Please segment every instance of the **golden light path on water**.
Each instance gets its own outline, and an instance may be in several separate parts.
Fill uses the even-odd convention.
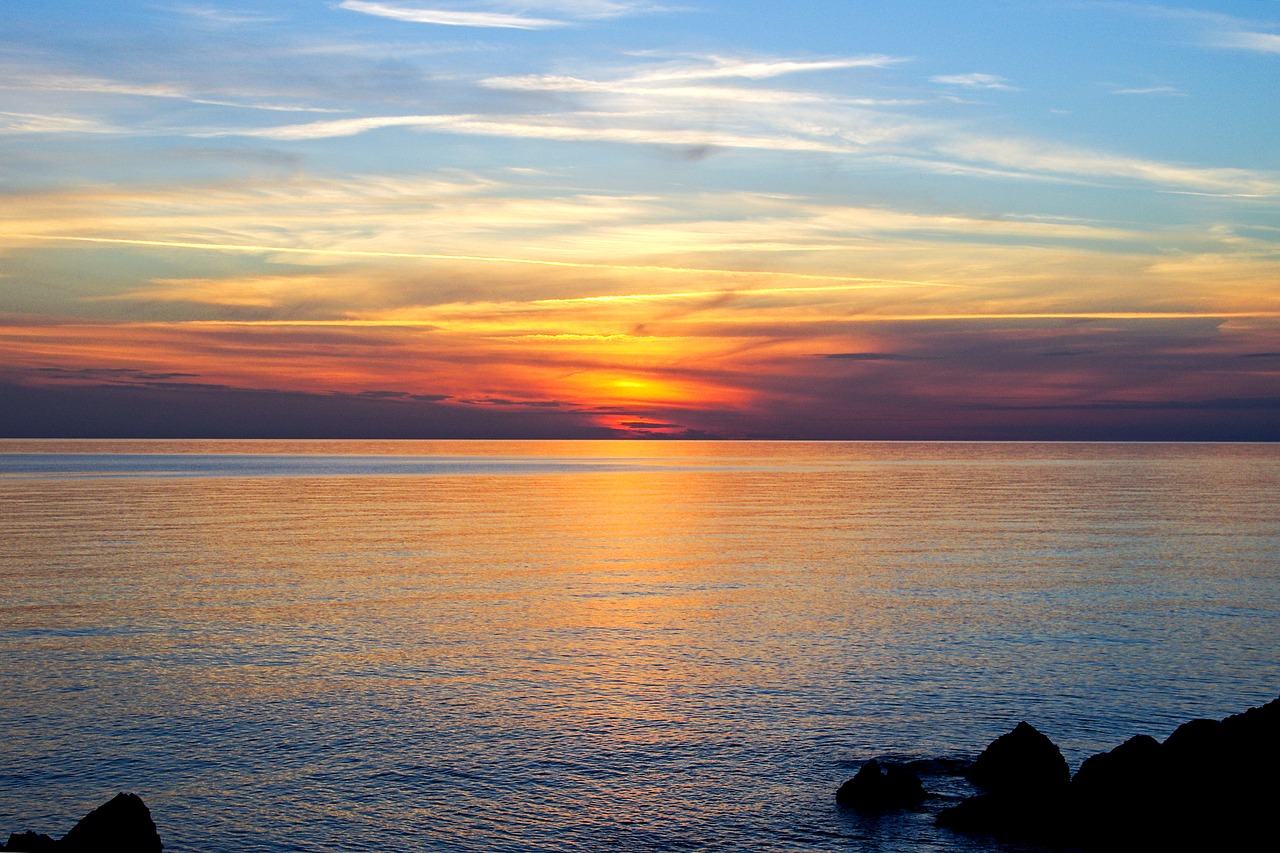
[[[173,853],[334,849],[474,853],[692,849],[853,851],[989,851],[987,843],[942,833],[926,811],[864,821],[834,805],[834,789],[870,756],[941,760],[967,755],[1026,718],[1061,745],[1071,764],[1140,732],[1163,737],[1189,716],[1220,717],[1275,697],[1280,457],[1271,445],[1151,445],[661,442],[110,442],[0,441],[0,504],[6,508],[0,671],[10,697],[0,707],[7,769],[0,777],[0,826],[53,830],[120,789],[142,793]]]

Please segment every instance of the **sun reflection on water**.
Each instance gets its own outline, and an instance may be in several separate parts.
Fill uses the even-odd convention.
[[[384,457],[429,452],[489,465],[414,476],[232,476],[0,477],[6,524],[1,674],[13,688],[0,712],[14,781],[0,780],[4,820],[85,813],[101,785],[145,791],[174,851],[264,849],[263,827],[309,851],[348,837],[377,838],[385,849],[534,850],[725,848],[847,849],[867,828],[847,824],[830,801],[849,764],[873,754],[949,755],[981,744],[1004,722],[1034,712],[1073,759],[1142,731],[1158,734],[1195,707],[1217,716],[1248,706],[1280,670],[1271,639],[1280,464],[1272,448],[978,447],[495,442],[367,445]],[[929,825],[909,825],[897,850],[942,843]],[[600,461],[606,468],[540,470],[529,458]],[[311,445],[271,442],[251,451],[289,454]],[[1213,683],[1187,678],[1188,659],[1214,672]],[[173,443],[165,451],[208,452],[210,445]],[[347,454],[364,452],[359,443],[324,447]]]

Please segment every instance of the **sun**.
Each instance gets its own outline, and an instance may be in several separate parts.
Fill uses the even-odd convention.
[[[572,376],[568,389],[581,403],[598,406],[618,406],[639,407],[650,406],[679,407],[705,404],[709,398],[718,399],[724,395],[724,389],[710,387],[700,383],[653,375],[634,373],[593,372]]]
[[[583,372],[568,378],[563,388],[584,410],[598,412],[595,419],[599,425],[627,434],[653,436],[682,434],[692,426],[687,421],[691,413],[715,409],[735,408],[745,402],[745,395],[740,390],[682,377],[676,378],[655,373],[609,371]]]

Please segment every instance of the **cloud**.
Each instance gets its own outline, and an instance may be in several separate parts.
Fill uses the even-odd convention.
[[[0,111],[0,135],[37,134],[94,134],[105,135],[126,133],[125,130],[95,120],[72,116],[25,113]]]
[[[968,73],[970,74],[941,75],[930,78],[933,82],[973,89],[1015,91],[1016,87],[1009,85],[1005,78],[999,76],[983,73]]]
[[[518,13],[495,11],[466,11],[357,0],[344,0],[338,7],[355,12],[407,22],[449,26],[533,30],[569,26],[573,21],[546,17],[533,17],[524,13],[530,10],[544,10],[548,13],[561,15],[573,20],[607,19],[648,12],[670,12],[671,8],[645,2],[631,2],[627,0],[538,0],[530,3],[506,4],[500,2],[493,5],[507,5],[519,9]]]
[[[171,11],[199,19],[206,22],[222,25],[234,26],[244,24],[277,22],[278,18],[270,17],[251,12],[235,12],[208,6],[199,6],[187,4],[170,7]]]
[[[289,141],[296,141],[354,136],[374,130],[392,127],[428,127],[472,117],[439,115],[434,116],[414,115],[377,116],[319,121],[305,124],[287,125],[268,128],[219,131],[193,135],[199,137],[213,138],[231,136],[244,136]]]
[[[524,407],[473,407],[450,402],[447,396],[426,394],[387,398],[378,395],[243,388],[229,385],[185,383],[125,385],[103,384],[40,386],[0,382],[0,394],[11,406],[0,407],[0,437],[41,437],[376,438],[612,438],[619,433],[597,425],[597,416],[577,410]]]
[[[288,141],[310,140],[352,136],[379,129],[403,127],[457,134],[560,141],[608,142],[683,147],[700,146],[787,151],[850,153],[853,146],[839,142],[804,138],[798,135],[751,134],[702,129],[621,126],[624,122],[635,121],[635,115],[601,113],[577,113],[557,119],[543,115],[492,117],[474,114],[378,116],[333,120],[268,128],[218,131],[192,135],[198,137],[243,136]]]
[[[55,380],[86,382],[99,382],[114,383],[118,382],[141,383],[168,382],[175,379],[186,378],[198,378],[198,374],[178,372],[149,372],[128,368],[95,368],[85,367],[79,368],[45,367],[39,368],[34,372]]]
[[[1002,166],[1090,178],[1122,178],[1172,188],[1233,196],[1258,197],[1280,197],[1280,175],[1261,171],[1231,168],[1203,168],[1108,153],[1037,140],[961,137],[939,143],[940,150],[966,159],[991,162]]]
[[[473,12],[400,6],[363,0],[345,0],[340,4],[340,8],[369,15],[407,22],[449,26],[535,30],[564,26],[566,22],[551,19],[496,12]]]
[[[76,92],[125,95],[166,98],[183,98],[187,95],[173,86],[165,84],[136,84],[95,77],[47,72],[35,74],[23,74],[8,70],[0,79],[0,89],[21,89],[50,92]]]
[[[535,2],[519,4],[524,7],[545,8],[575,17],[588,18],[609,18],[648,12],[666,12],[677,11],[671,7],[637,0],[536,0]]]
[[[292,104],[260,103],[201,95],[169,83],[133,83],[105,78],[45,71],[35,74],[26,74],[9,72],[0,77],[0,89],[58,93],[79,93],[181,100],[196,104],[268,111],[329,113],[342,111],[334,109]]]
[[[860,361],[912,361],[919,360],[919,357],[893,353],[875,352],[846,352],[825,354],[821,357],[829,359]]]
[[[641,72],[627,78],[622,82],[637,83],[668,82],[736,78],[759,80],[790,74],[859,68],[884,68],[907,60],[902,58],[879,54],[831,60],[746,59],[723,57],[713,55],[693,63],[680,63],[650,71]]]
[[[534,104],[535,109],[489,112],[377,114],[270,127],[234,127],[187,131],[190,136],[202,138],[241,136],[287,141],[351,137],[376,130],[399,127],[454,134],[571,142],[606,142],[660,147],[693,153],[692,161],[712,151],[731,149],[849,154],[860,148],[923,133],[924,123],[876,109],[909,106],[915,102],[892,99],[842,97],[819,91],[787,90],[752,83],[801,72],[884,66],[902,60],[878,55],[819,60],[730,58],[713,56],[662,64],[644,62],[612,75],[540,75],[484,76],[475,81],[489,109],[494,101],[484,90],[572,96],[555,98],[523,97],[509,102]],[[721,85],[714,81],[732,79],[748,81],[745,85]],[[476,100],[474,88],[465,97]]]
[[[1160,400],[1154,401],[1136,400],[1102,400],[1068,404],[1016,405],[987,404],[979,407],[991,410],[1029,410],[1052,411],[1084,410],[1122,411],[1129,410],[1152,411],[1189,410],[1234,412],[1239,411],[1280,411],[1280,397],[1272,396],[1238,398],[1216,398],[1204,400]]]
[[[94,281],[109,246],[115,268],[131,272],[81,293],[62,310],[88,316],[258,320],[360,320],[438,326],[459,322],[434,310],[394,315],[392,309],[466,301],[502,334],[620,335],[679,306],[699,309],[716,300],[735,300],[742,319],[771,306],[793,312],[830,304],[832,312],[992,314],[1002,311],[1080,310],[1095,301],[1102,311],[1183,308],[1220,311],[1253,307],[1275,276],[1275,237],[1211,233],[1194,226],[1140,226],[1103,220],[995,215],[931,204],[873,207],[765,193],[579,194],[560,186],[557,176],[524,176],[515,184],[464,174],[421,178],[356,174],[340,179],[293,175],[220,183],[9,193],[0,200],[0,244],[25,257],[6,268],[24,275],[11,288],[10,310],[41,311],[52,281]],[[546,311],[588,309],[608,322],[546,327]],[[499,319],[516,309],[527,313],[528,323]],[[914,289],[917,305],[889,303]],[[38,256],[57,267],[32,267]],[[164,268],[146,260],[169,258]],[[845,344],[824,351],[858,350]],[[1045,299],[1026,301],[1037,289]]]
[[[1216,47],[1265,53],[1271,53],[1280,54],[1280,34],[1261,32],[1236,31],[1216,34],[1210,38],[1210,44]]]
[[[1187,92],[1172,86],[1151,86],[1149,87],[1123,88],[1113,88],[1110,90],[1112,94],[1123,95],[1148,95],[1178,97],[1187,97]]]
[[[785,105],[872,106],[891,107],[916,105],[922,102],[906,99],[853,98],[837,96],[822,92],[716,85],[658,85],[634,78],[592,80],[568,76],[544,75],[525,75],[521,76],[487,78],[479,82],[482,87],[517,92],[540,92],[544,93],[635,96],[658,101],[675,99],[700,101],[724,105]]]
[[[1202,44],[1210,47],[1271,53],[1280,53],[1280,34],[1252,29],[1252,27],[1274,27],[1274,21],[1260,22],[1217,12],[1180,8],[1174,8],[1146,3],[1095,3],[1091,5],[1153,17],[1186,21],[1201,31]]]

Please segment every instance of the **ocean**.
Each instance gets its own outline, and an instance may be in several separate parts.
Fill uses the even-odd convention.
[[[867,759],[963,761],[1023,719],[1053,738],[1072,765],[1139,732],[1164,738],[1183,720],[1236,713],[1280,695],[1280,445],[1002,443],[0,441],[0,834],[30,829],[58,836],[118,791],[135,791],[149,804],[168,852],[317,851],[979,851],[1005,848],[933,827],[932,813],[966,792],[955,777],[930,779],[941,795],[923,812],[864,817],[836,806],[834,792]]]

